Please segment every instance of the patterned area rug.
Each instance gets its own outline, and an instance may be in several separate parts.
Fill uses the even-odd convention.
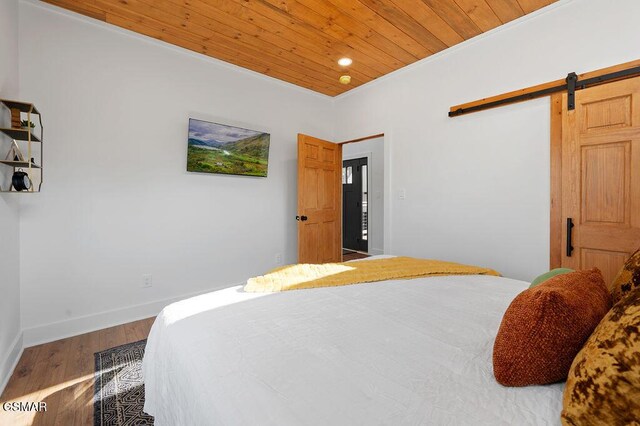
[[[146,339],[136,342],[116,347],[100,352],[95,353],[94,426],[123,426],[134,425],[138,426],[153,425],[153,418],[143,412],[143,408],[145,399],[144,384],[142,373],[142,361],[145,349]]]

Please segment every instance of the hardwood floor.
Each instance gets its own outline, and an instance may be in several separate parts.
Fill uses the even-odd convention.
[[[0,425],[59,425],[63,426],[78,425],[93,425],[94,353],[113,347],[147,338],[150,329],[155,318],[146,319],[32,347],[26,348],[6,388],[0,397]],[[47,412],[19,412],[4,411],[1,406],[5,402],[47,402]]]
[[[343,251],[342,260],[344,262],[352,260],[356,260],[363,259],[369,257],[370,257],[370,255],[363,253],[352,251]]]

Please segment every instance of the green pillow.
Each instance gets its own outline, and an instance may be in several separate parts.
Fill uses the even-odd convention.
[[[555,276],[570,273],[575,271],[573,269],[565,268],[556,268],[539,276],[533,280],[529,288],[532,288],[542,283]]]

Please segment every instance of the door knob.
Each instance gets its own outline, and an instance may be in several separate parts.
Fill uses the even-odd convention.
[[[296,220],[299,221],[305,221],[309,218],[308,217],[303,215],[304,216],[296,216]]]

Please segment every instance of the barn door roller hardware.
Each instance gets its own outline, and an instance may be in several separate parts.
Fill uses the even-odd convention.
[[[578,75],[574,72],[567,75],[566,81],[568,100],[568,110],[575,110],[575,96],[576,86],[578,79]]]
[[[453,117],[509,104],[547,96],[557,92],[567,91],[568,97],[568,109],[572,111],[575,107],[575,91],[610,82],[640,76],[640,60],[631,62],[583,74],[570,73],[566,78],[499,95],[451,107],[448,116]]]

